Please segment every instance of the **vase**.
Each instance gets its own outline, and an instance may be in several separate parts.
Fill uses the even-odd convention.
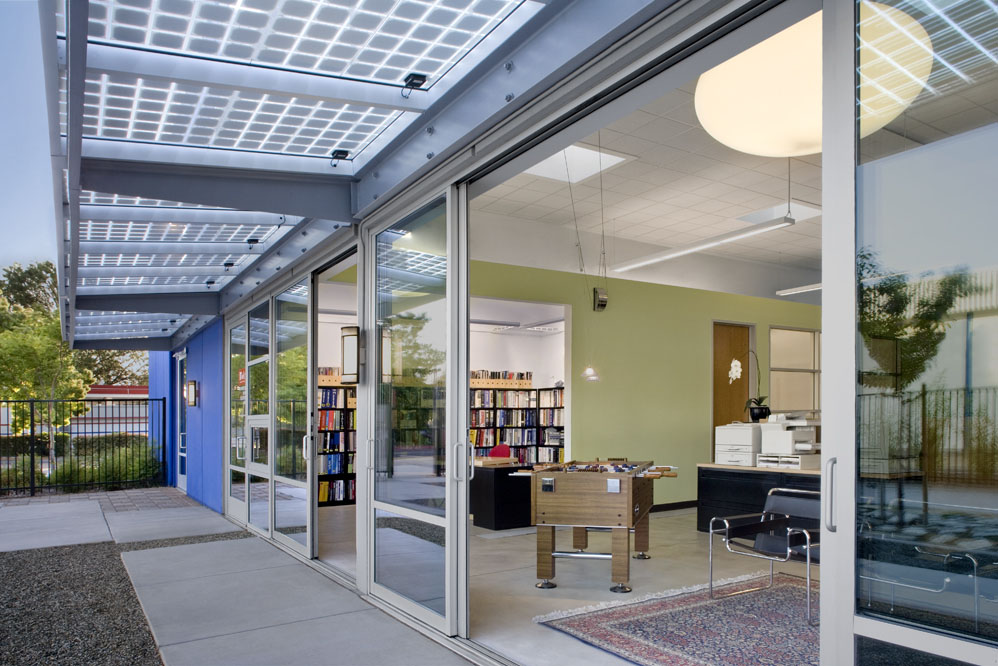
[[[761,419],[770,417],[771,412],[770,407],[765,405],[761,406],[750,406],[749,408],[751,420],[754,423],[758,423]]]

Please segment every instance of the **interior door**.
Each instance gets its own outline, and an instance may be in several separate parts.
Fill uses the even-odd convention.
[[[745,404],[749,398],[749,387],[754,380],[752,376],[753,366],[749,361],[750,337],[750,328],[744,325],[713,323],[713,426],[726,425],[736,421],[748,421],[748,414],[745,410]],[[728,374],[732,359],[738,359],[743,365],[743,375],[741,381],[729,382]]]
[[[307,555],[311,556],[312,511],[310,474],[313,457],[309,424],[309,378],[310,281],[306,279],[277,295],[274,300],[274,381],[275,401],[273,407],[275,449],[273,473],[274,538]]]
[[[463,631],[462,595],[466,596],[466,578],[459,563],[466,552],[468,449],[462,423],[467,390],[467,273],[465,221],[458,208],[459,190],[455,189],[388,228],[370,232],[366,245],[371,266],[368,275],[372,330],[376,362],[368,383],[373,392],[373,456],[369,469],[370,493],[368,559],[371,592],[451,636]]]

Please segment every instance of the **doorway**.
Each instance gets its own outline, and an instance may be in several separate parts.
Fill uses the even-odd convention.
[[[746,404],[750,397],[750,386],[754,385],[757,370],[750,361],[751,339],[752,328],[747,325],[714,322],[713,326],[712,395],[712,435],[715,427],[747,419]],[[743,372],[747,372],[749,381],[733,382],[729,381],[729,373],[734,359],[743,365]]]
[[[185,492],[187,488],[187,410],[188,398],[187,375],[187,357],[186,352],[179,352],[176,357],[179,394],[177,400],[177,434],[176,487]]]

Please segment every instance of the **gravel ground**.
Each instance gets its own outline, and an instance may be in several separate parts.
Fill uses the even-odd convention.
[[[250,537],[245,531],[215,535],[120,544],[109,542],[0,553],[0,665],[56,664],[61,665],[161,665],[158,650],[121,558],[121,552],[188,544]]]

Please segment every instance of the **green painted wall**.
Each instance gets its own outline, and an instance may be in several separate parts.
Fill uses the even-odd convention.
[[[696,500],[696,464],[711,460],[712,346],[712,325],[715,320],[756,325],[756,347],[762,369],[762,393],[768,396],[769,325],[820,329],[820,307],[784,301],[616,279],[609,280],[609,306],[603,313],[592,312],[591,297],[578,274],[473,261],[471,265],[471,292],[473,296],[569,304],[572,309],[571,427],[572,457],[582,460],[618,456],[680,466],[680,478],[656,481],[655,503]],[[592,363],[602,377],[599,383],[583,382],[579,376],[588,361]]]

